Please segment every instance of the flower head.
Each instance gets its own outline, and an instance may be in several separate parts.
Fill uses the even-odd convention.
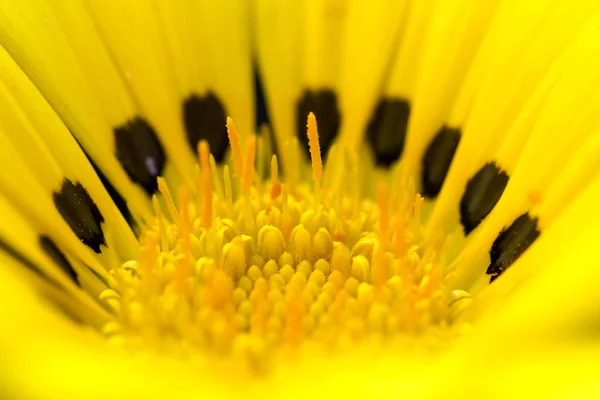
[[[593,211],[600,196],[599,149],[600,11],[597,2],[493,1],[358,1],[312,0],[304,2],[118,1],[75,0],[4,4],[0,17],[0,153],[7,167],[0,171],[0,212],[4,219],[0,232],[0,298],[5,306],[0,345],[7,362],[0,369],[0,393],[10,398],[94,397],[194,397],[212,395],[223,397],[380,397],[454,395],[571,394],[595,384],[598,269],[593,255],[600,215]]]

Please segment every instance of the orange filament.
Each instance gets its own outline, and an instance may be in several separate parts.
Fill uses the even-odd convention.
[[[209,162],[210,152],[208,143],[204,140],[200,140],[198,147],[198,151],[200,159],[202,193],[201,195],[203,200],[202,202],[201,225],[206,228],[210,227],[212,223],[212,198],[213,194],[212,189],[212,183],[210,173],[210,166]]]
[[[308,116],[307,125],[307,134],[309,142],[309,146],[311,157],[313,177],[313,181],[320,181],[322,177],[322,164],[321,155],[318,132],[316,118],[314,113],[310,112]]]
[[[244,159],[244,165],[242,179],[242,194],[249,194],[252,183],[252,180],[254,172],[254,163],[256,148],[256,138],[253,134],[249,139],[247,144],[246,151],[246,156]]]
[[[230,117],[227,117],[226,125],[231,148],[231,153],[233,164],[234,169],[233,176],[238,177],[242,177],[243,163],[240,141],[235,125],[233,121]]]
[[[226,164],[223,169],[224,182],[225,188],[225,197],[228,210],[231,214],[231,212],[233,205],[232,189],[230,173],[229,172],[229,168]]]

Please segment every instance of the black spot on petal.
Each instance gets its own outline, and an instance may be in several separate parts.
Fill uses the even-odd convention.
[[[337,101],[337,97],[334,91],[330,89],[322,89],[317,91],[305,90],[302,96],[297,103],[296,115],[297,135],[300,144],[303,145],[307,159],[310,159],[310,154],[307,136],[307,118],[309,113],[313,112],[317,120],[322,159],[326,159],[328,152],[334,140],[338,133],[341,121],[341,116]]]
[[[460,204],[461,221],[466,236],[480,224],[480,223],[491,211],[502,195],[510,177],[494,163],[491,162],[484,165],[468,182]]]
[[[256,125],[255,127],[258,133],[262,125],[270,125],[270,119],[264,93],[264,89],[263,80],[256,65],[254,65],[253,68],[254,97],[255,103],[255,117]]]
[[[408,101],[403,99],[395,99],[385,98],[380,100],[369,122],[367,129],[367,139],[375,155],[376,164],[384,167],[388,167],[394,162],[399,159],[403,151],[410,112],[410,105]]]
[[[499,276],[522,255],[537,238],[540,234],[537,217],[532,218],[527,212],[517,218],[508,228],[503,229],[495,240],[490,251],[490,256],[491,262],[485,274],[491,275],[490,280],[490,284]]]
[[[461,131],[457,128],[451,128],[444,125],[438,132],[428,147],[423,157],[422,164],[422,176],[423,196],[429,198],[435,198],[439,194],[449,169],[456,150],[460,141]]]
[[[185,100],[183,106],[183,118],[189,144],[194,154],[197,152],[197,146],[199,141],[203,139],[207,141],[209,145],[216,162],[222,162],[226,151],[229,145],[228,137],[226,127],[226,112],[222,103],[214,93],[210,92],[204,96],[192,95]]]
[[[40,246],[47,256],[48,255],[55,263],[55,264],[67,274],[75,284],[79,285],[77,279],[77,275],[75,271],[65,256],[50,237],[43,235],[39,238]]]
[[[72,230],[82,242],[97,253],[100,253],[100,245],[106,245],[104,234],[101,225],[104,219],[98,208],[85,188],[79,182],[74,183],[67,179],[65,179],[60,190],[52,195],[55,205],[59,212]]]
[[[147,121],[137,116],[136,118],[119,127],[114,129],[116,152],[116,156],[119,161],[132,181],[141,185],[149,195],[153,194],[157,189],[157,177],[161,175],[166,162],[166,157],[162,146],[154,130]]]

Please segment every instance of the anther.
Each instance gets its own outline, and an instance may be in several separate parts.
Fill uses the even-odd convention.
[[[310,260],[312,253],[312,245],[311,236],[307,229],[301,224],[294,228],[291,234],[290,243],[291,247],[291,251],[295,256],[295,261],[297,265],[304,260]]]
[[[228,243],[225,247],[223,252],[224,254],[223,270],[236,282],[242,275],[246,274],[247,266],[246,262],[245,255],[243,248],[236,244],[232,243]]]
[[[277,260],[283,253],[285,249],[285,240],[282,233],[277,227],[266,225],[258,232],[258,243],[260,254],[265,260]]]
[[[331,267],[333,271],[338,271],[344,278],[348,278],[350,276],[351,256],[350,251],[347,246],[339,242],[335,242],[331,259]]]
[[[317,259],[320,258],[330,260],[333,249],[333,241],[330,234],[325,228],[320,228],[315,234],[312,241],[313,247],[313,257]]]

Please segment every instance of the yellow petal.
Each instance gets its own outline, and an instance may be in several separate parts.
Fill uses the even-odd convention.
[[[348,13],[345,29],[345,37],[342,50],[339,90],[342,115],[341,140],[352,149],[358,149],[362,141],[367,122],[373,108],[379,96],[387,66],[392,58],[395,43],[401,31],[402,23],[405,16],[407,1],[384,0],[370,1],[367,8],[365,3],[359,0],[348,1]]]
[[[135,217],[143,216],[147,218],[151,215],[151,204],[144,191],[132,182],[115,156],[114,128],[125,123],[138,114],[137,108],[111,63],[110,56],[103,47],[88,18],[76,2],[53,2],[52,6],[56,8],[56,14],[49,4],[42,2],[33,7],[20,3],[5,2],[2,6],[5,11],[0,17],[0,44],[6,49],[53,107],[89,154],[122,195],[126,198]],[[63,22],[69,29],[68,36],[62,28]]]
[[[529,210],[531,216],[540,219],[539,227],[543,232],[572,197],[559,195],[561,188],[553,185],[574,178],[573,189],[581,189],[587,181],[583,178],[594,174],[591,170],[577,178],[563,177],[556,182],[557,171],[573,157],[584,151],[582,146],[595,142],[594,136],[598,127],[596,120],[597,111],[597,94],[593,89],[599,82],[597,51],[600,45],[600,38],[596,30],[588,29],[600,22],[598,13],[592,22],[564,53],[566,57],[557,61],[557,69],[549,72],[546,79],[550,79],[551,89],[533,121],[524,124],[522,119],[513,127],[521,133],[509,131],[506,138],[513,138],[513,147],[517,145],[519,135],[530,128],[529,140],[523,144],[520,158],[514,160],[515,165],[501,199],[477,230],[470,235],[463,252],[449,269],[458,268],[447,278],[452,287],[455,283],[463,288],[475,285],[479,289],[485,285],[486,278],[484,271],[489,262],[487,251],[502,229],[509,226],[520,215]],[[575,174],[583,173],[574,165],[568,172]],[[583,166],[588,165],[588,160],[572,161],[573,165],[583,162]],[[448,186],[448,192],[459,190]],[[509,153],[500,146],[500,152]],[[548,201],[548,207],[543,206]]]
[[[165,41],[165,48],[169,56],[169,68],[172,72],[176,87],[177,105],[192,94],[203,95],[212,90],[224,103],[228,116],[234,118],[244,144],[246,136],[254,132],[254,103],[252,75],[250,35],[250,3],[246,0],[216,3],[209,0],[168,2],[153,0],[152,6]],[[135,9],[139,11],[141,4],[136,4]]]
[[[600,298],[597,287],[600,271],[595,253],[600,232],[600,214],[594,212],[600,198],[600,179],[596,178],[567,208],[520,259],[515,262],[497,281],[482,292],[477,300],[480,307],[474,308],[474,314],[483,318],[482,326],[487,334],[510,340],[518,335],[523,338],[530,337],[536,340],[581,340],[595,337],[596,316]]]
[[[37,232],[20,212],[17,208],[10,204],[4,196],[0,195],[0,213],[3,217],[3,223],[0,227],[0,245],[3,269],[12,273],[21,278],[23,282],[32,283],[39,291],[62,307],[75,317],[99,329],[110,317],[90,295],[81,289],[85,288],[89,293],[98,293],[106,287],[88,270],[83,263],[70,259],[61,260],[57,258],[55,245],[51,238]],[[59,265],[64,261],[68,261],[69,265]],[[65,268],[73,268],[66,272]],[[74,278],[73,273],[78,275]]]
[[[574,9],[565,3],[532,2],[524,3],[510,1],[501,6],[497,16],[470,70],[449,121],[450,126],[463,128],[459,145],[429,223],[429,229],[453,231],[459,222],[459,203],[468,181],[487,163],[493,162],[501,171],[512,177],[515,166],[544,104],[549,90],[567,90],[553,87],[557,75],[567,66],[577,69],[582,61],[574,62],[574,51],[582,51],[578,43],[587,36],[587,31],[598,24],[597,17],[582,29],[582,25],[598,7],[595,2],[577,3],[580,8]],[[575,113],[579,106],[567,106],[568,110],[560,110],[560,115],[565,115],[570,111]],[[564,28],[557,36],[556,27],[559,22]],[[541,135],[539,140],[552,141]],[[579,92],[577,96],[584,98],[584,92]],[[575,138],[569,143],[579,143]],[[509,30],[512,35],[504,35]]]
[[[447,117],[451,106],[470,64],[487,29],[497,5],[496,1],[485,2],[471,1],[442,1],[437,2],[431,11],[430,22],[422,40],[423,52],[416,78],[411,94],[412,104],[404,155],[405,174],[419,173],[419,162],[425,148]]]
[[[137,240],[124,218],[107,193],[90,164],[75,140],[54,111],[35,87],[5,51],[0,48],[0,128],[5,134],[37,180],[50,195],[58,190],[65,179],[75,182],[80,182],[85,187],[97,204],[105,220],[103,228],[111,238],[119,238],[108,242],[109,251],[114,251],[120,260],[128,260],[138,256]],[[15,170],[7,172],[15,175]]]

